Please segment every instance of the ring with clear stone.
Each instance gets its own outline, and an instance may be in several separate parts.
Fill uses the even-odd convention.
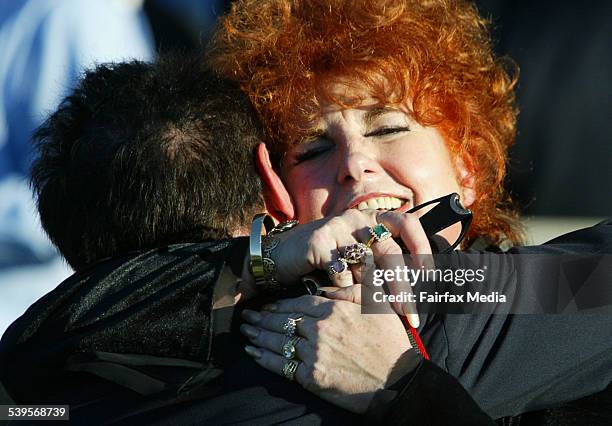
[[[296,347],[300,340],[300,336],[291,336],[283,346],[282,349],[282,355],[287,359],[293,359],[296,355]]]
[[[295,332],[297,327],[297,323],[302,320],[303,320],[303,315],[295,318],[291,317],[290,317],[286,320],[283,326],[283,332],[284,330],[286,336],[291,337],[295,335]]]

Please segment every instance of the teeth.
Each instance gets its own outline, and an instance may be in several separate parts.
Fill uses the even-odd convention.
[[[360,203],[355,207],[359,210],[374,209],[381,209],[388,210],[398,208],[405,202],[399,198],[391,197],[376,197]]]

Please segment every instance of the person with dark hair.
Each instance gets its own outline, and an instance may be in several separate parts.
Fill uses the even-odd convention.
[[[141,62],[99,66],[95,71],[87,73],[81,84],[37,131],[35,137],[38,156],[32,168],[31,179],[44,229],[71,266],[78,271],[93,263],[133,251],[150,249],[176,243],[199,242],[206,238],[229,238],[243,231],[253,215],[264,210],[261,186],[252,161],[255,146],[262,141],[259,126],[248,102],[235,86],[202,69],[198,59],[171,58],[162,58],[153,65]]]

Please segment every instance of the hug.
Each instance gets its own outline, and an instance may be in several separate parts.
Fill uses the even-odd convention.
[[[428,256],[437,252],[419,220],[427,211],[415,207],[455,192],[474,218],[466,234],[458,222],[437,233],[450,245],[461,241],[453,257],[504,252],[500,256],[549,254],[582,255],[612,252],[612,220],[563,236],[540,246],[523,246],[519,216],[504,188],[508,149],[515,139],[517,111],[514,90],[518,77],[510,62],[494,56],[486,23],[471,3],[460,1],[241,0],[223,18],[205,55],[161,57],[153,64],[138,62],[100,66],[90,72],[34,136],[38,155],[30,176],[44,229],[76,273],[35,304],[7,330],[0,343],[0,380],[8,400],[21,404],[70,404],[73,421],[80,423],[265,424],[376,423],[409,424],[604,424],[610,421],[610,382],[612,378],[612,307],[608,304],[575,313],[553,315],[473,314],[451,315],[421,311],[412,303],[392,305],[392,315],[365,315],[360,304],[364,284],[359,266],[368,262],[386,270],[402,266],[390,262],[403,254]],[[313,294],[297,292],[306,275],[322,271],[331,285]],[[539,286],[539,264],[517,275],[518,288]]]

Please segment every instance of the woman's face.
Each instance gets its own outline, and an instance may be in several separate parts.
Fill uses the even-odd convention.
[[[297,218],[303,223],[331,215],[337,215],[350,208],[365,209],[392,209],[406,204],[408,208],[453,192],[459,193],[465,207],[473,202],[473,191],[461,187],[459,181],[466,178],[467,174],[462,162],[452,159],[443,138],[435,128],[421,126],[400,108],[381,107],[369,97],[358,107],[350,109],[341,109],[335,105],[323,105],[320,121],[316,124],[312,137],[288,151],[283,161],[282,173],[287,189],[292,197]],[[349,89],[345,94],[352,95]]]

